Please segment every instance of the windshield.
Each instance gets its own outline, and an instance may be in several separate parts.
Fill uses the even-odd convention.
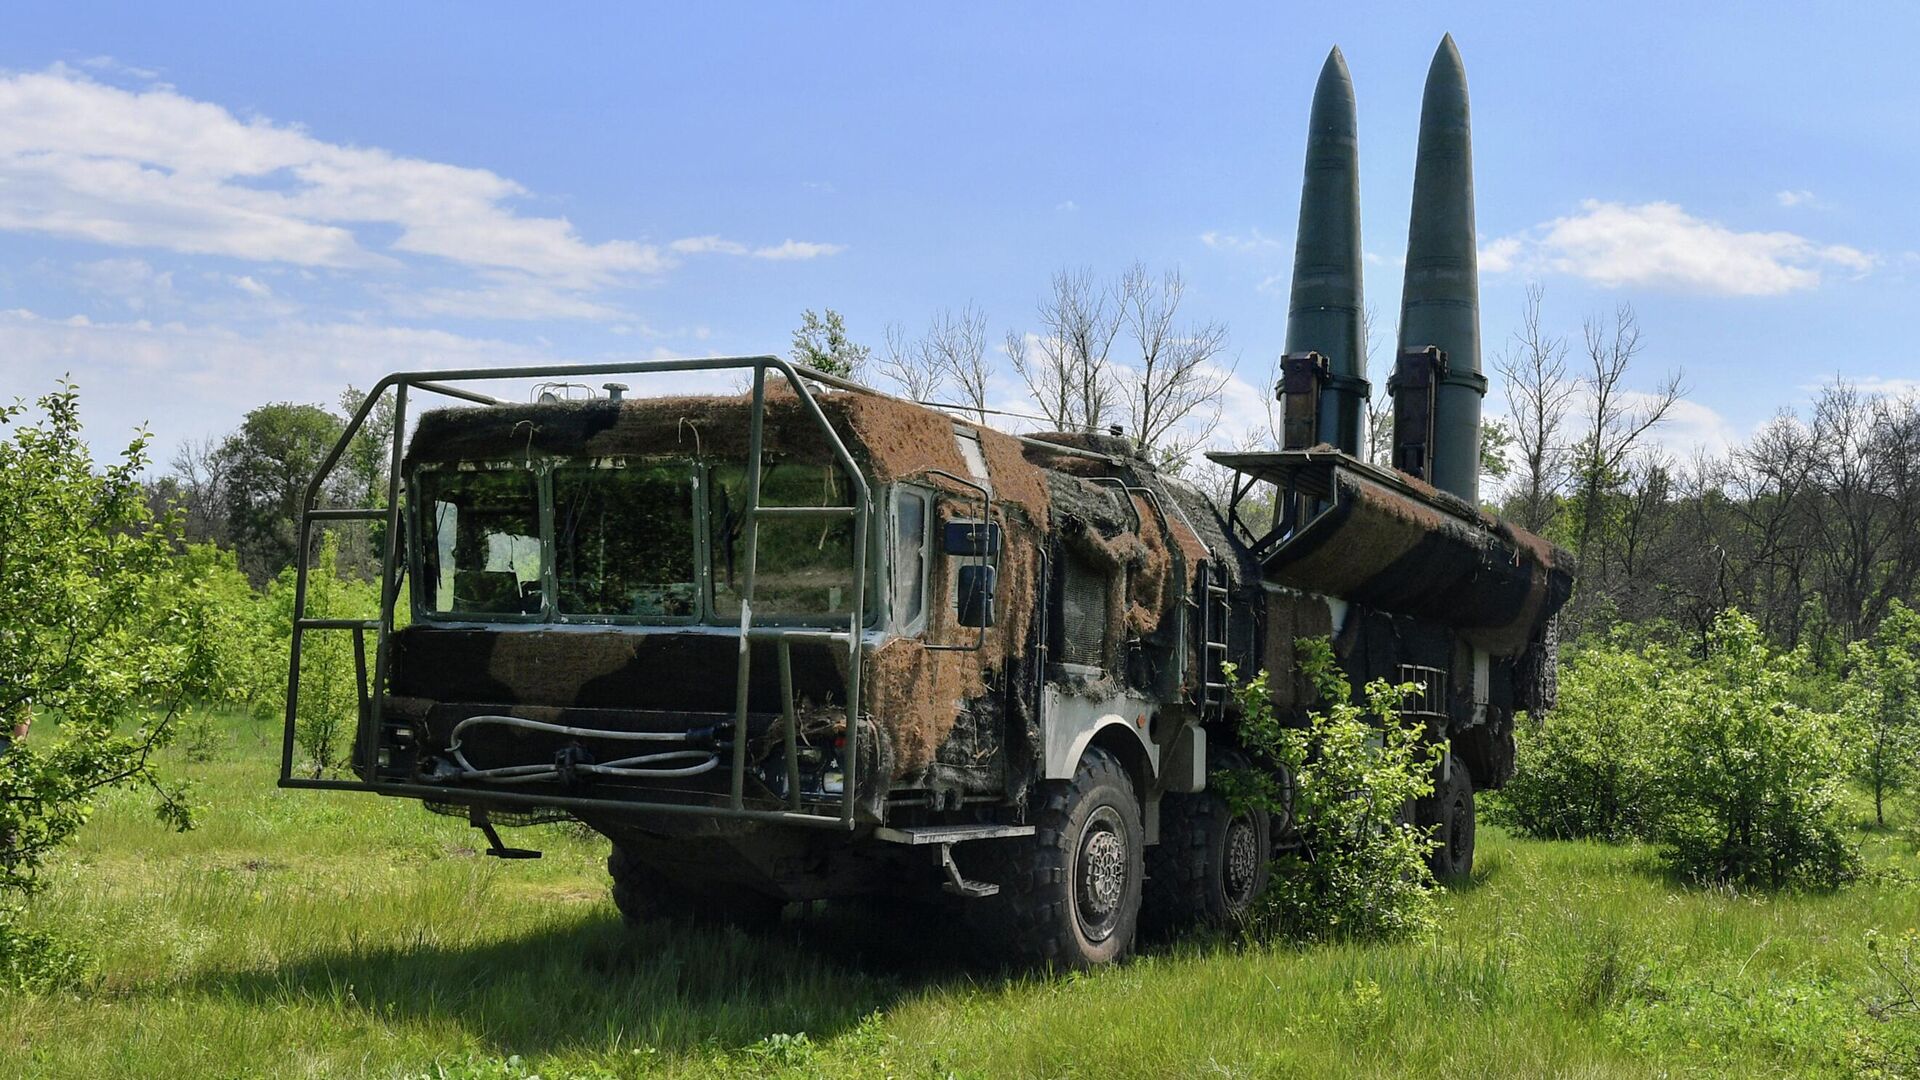
[[[421,611],[425,615],[543,618],[549,620],[738,623],[745,582],[745,466],[670,459],[533,462],[525,466],[424,468],[416,475],[420,530],[418,592]],[[762,517],[755,578],[754,616],[791,621],[842,619],[853,611],[855,525],[850,516]],[[761,502],[768,507],[846,507],[854,501],[846,476],[836,466],[774,460],[763,469]],[[923,572],[916,561],[907,574],[915,585]],[[551,556],[542,541],[544,520],[550,529]],[[902,599],[912,608],[925,603],[913,594]]]
[[[844,615],[851,612],[854,555],[852,518],[822,516],[798,518],[762,518],[758,530],[754,607],[757,614],[773,616]],[[745,583],[744,520],[740,512],[746,501],[746,471],[743,466],[729,465],[711,469],[709,532],[713,563],[715,614],[738,617]],[[810,463],[774,462],[763,467],[760,503],[765,506],[848,506],[852,499],[845,476],[837,468]]]
[[[421,474],[423,554],[422,592],[425,606],[431,612],[493,615],[538,613],[541,607],[542,553],[539,523],[539,496],[534,474],[523,470],[504,469],[480,471],[435,470]]]
[[[553,471],[554,545],[559,610],[562,614],[690,619],[697,615],[693,472],[688,462],[663,462],[609,468],[572,465],[560,466]]]

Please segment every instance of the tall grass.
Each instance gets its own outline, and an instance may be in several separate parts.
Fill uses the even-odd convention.
[[[494,863],[464,823],[427,814],[410,802],[273,789],[278,733],[222,715],[211,761],[172,764],[197,780],[206,808],[202,829],[180,836],[151,821],[138,798],[110,801],[60,861],[33,920],[89,943],[97,973],[81,987],[0,997],[0,1076],[558,1076],[705,1075],[934,1076],[1845,1075],[1867,1050],[1912,1047],[1916,1033],[1873,1020],[1862,1004],[1876,989],[1862,938],[1868,929],[1896,932],[1920,922],[1920,870],[1903,805],[1891,829],[1864,831],[1875,875],[1837,894],[1676,891],[1643,848],[1525,841],[1484,830],[1475,880],[1444,895],[1441,933],[1414,944],[1286,949],[1188,941],[1110,970],[1069,979],[1007,974],[973,961],[943,910],[861,905],[794,913],[767,936],[668,925],[628,934],[605,895],[602,843],[557,826],[522,831],[516,841],[547,852],[539,862]]]

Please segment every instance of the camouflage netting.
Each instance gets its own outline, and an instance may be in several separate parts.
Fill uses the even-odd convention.
[[[1394,477],[1375,476],[1365,467],[1330,460],[1321,467],[1332,497],[1325,509],[1278,546],[1265,564],[1268,577],[1278,584],[1344,598],[1400,613],[1427,617],[1457,629],[1471,641],[1497,654],[1512,655],[1524,649],[1536,634],[1540,620],[1563,603],[1571,587],[1571,558],[1550,544],[1429,486],[1396,478],[1415,493],[1398,491]]]
[[[422,415],[406,456],[407,468],[425,462],[533,460],[544,457],[672,457],[739,462],[745,460],[749,438],[750,402],[744,395],[575,401],[432,410]],[[932,469],[967,477],[969,471],[954,438],[954,421],[942,413],[878,395],[849,393],[815,394],[820,409],[867,476],[881,483],[920,478],[941,487],[949,484],[926,473]],[[832,460],[832,448],[823,431],[793,394],[768,394],[762,446],[777,458],[825,462]],[[1045,523],[1045,493],[1034,469],[1005,467],[1020,458],[1016,439],[982,429],[982,450],[994,479],[996,500],[1011,503],[1036,524]]]
[[[978,651],[927,649],[926,644],[971,645],[979,631],[958,626],[951,565],[937,558],[927,597],[929,624],[923,640],[895,639],[869,656],[865,671],[865,709],[880,722],[894,779],[930,779],[936,772],[965,789],[992,790],[976,776],[984,756],[1000,769],[1007,666],[1025,657],[1039,597],[1035,559],[1051,517],[1045,473],[1024,458],[1019,440],[998,432],[957,422],[945,414],[875,394],[815,392],[815,401],[860,468],[874,482],[915,481],[953,496],[939,504],[940,520],[978,515],[977,492],[939,473],[972,477],[955,437],[956,426],[977,434],[993,499],[991,515],[1007,533],[998,567],[997,620]],[[407,463],[665,456],[742,463],[749,445],[750,400],[740,395],[600,400],[437,410],[424,414],[409,449]],[[485,670],[466,672],[503,702],[575,702],[589,686],[611,686],[645,665],[636,664],[629,634],[573,634],[558,640],[552,635],[518,635],[522,644],[487,648]],[[762,446],[776,459],[829,462],[832,446],[799,399],[778,380],[769,380]],[[753,706],[777,709],[759,685],[774,669],[755,650]],[[732,678],[702,669],[700,682],[731,691]],[[710,694],[699,704],[727,708]],[[948,743],[975,748],[958,754]],[[540,655],[507,656],[502,649]]]

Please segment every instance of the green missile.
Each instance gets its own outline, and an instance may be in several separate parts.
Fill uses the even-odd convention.
[[[1361,423],[1368,394],[1363,319],[1356,105],[1350,74],[1337,46],[1329,54],[1319,76],[1311,106],[1285,347],[1286,354],[1316,352],[1327,358],[1330,375],[1320,393],[1318,439],[1356,456],[1360,453]]]
[[[1422,105],[1400,321],[1399,348],[1402,355],[1434,346],[1446,353],[1446,370],[1435,389],[1430,478],[1434,485],[1471,502],[1477,501],[1481,405],[1488,383],[1481,372],[1475,220],[1468,93],[1462,59],[1450,34],[1442,40],[1429,69]]]

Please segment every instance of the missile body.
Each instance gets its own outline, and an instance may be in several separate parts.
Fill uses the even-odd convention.
[[[1362,253],[1360,235],[1356,108],[1353,88],[1344,57],[1336,46],[1328,56],[1317,82],[1311,108],[1285,347],[1286,354],[1317,352],[1328,359],[1329,376],[1319,398],[1319,439],[1353,455],[1360,454],[1361,423],[1368,394],[1362,300]]]
[[[1450,34],[1442,42],[1430,66],[1423,99],[1410,221],[1399,336],[1401,354],[1435,345],[1446,354],[1447,367],[1434,392],[1434,442],[1430,478],[1435,486],[1473,502],[1477,500],[1481,405],[1488,384],[1481,372],[1476,243],[1468,95],[1464,67]]]

